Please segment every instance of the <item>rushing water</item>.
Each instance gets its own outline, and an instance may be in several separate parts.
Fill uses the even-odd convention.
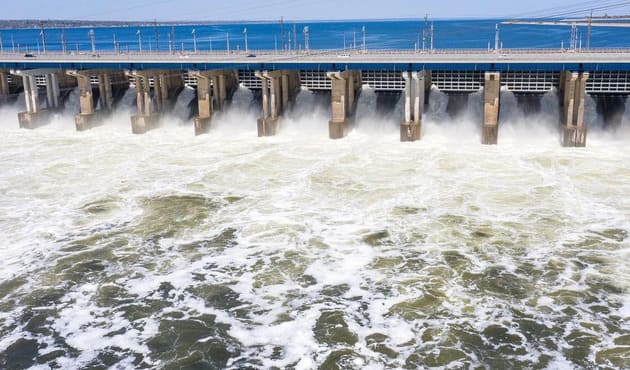
[[[616,131],[590,130],[587,149],[562,148],[558,145],[556,95],[552,92],[542,99],[540,113],[526,115],[508,92],[501,92],[504,104],[498,146],[480,146],[478,111],[480,92],[468,98],[469,108],[455,117],[447,113],[448,98],[434,88],[421,142],[401,144],[398,137],[399,111],[386,115],[368,110],[375,105],[375,92],[365,91],[360,97],[357,127],[343,141],[327,139],[328,105],[319,95],[303,91],[276,138],[256,138],[255,120],[258,112],[247,89],[239,89],[229,110],[215,119],[210,134],[196,137],[188,120],[172,118],[145,135],[131,135],[128,116],[133,90],[123,100],[125,106],[102,126],[86,132],[74,132],[71,115],[61,115],[49,125],[33,131],[16,129],[15,107],[0,110],[0,249],[0,368],[220,368],[367,369],[440,367],[453,368],[630,368],[630,165],[630,116]],[[180,110],[192,98],[188,91],[176,106]]]

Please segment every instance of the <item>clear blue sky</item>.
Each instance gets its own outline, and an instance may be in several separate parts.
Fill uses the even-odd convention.
[[[98,0],[94,1],[82,0],[4,0],[12,5],[3,5],[0,18],[5,19],[33,18],[38,19],[143,20],[250,20],[279,19],[281,15],[286,19],[345,19],[422,18],[426,12],[436,18],[541,16],[545,15],[571,12],[579,16],[586,16],[588,8],[595,8],[595,14],[630,14],[630,5],[618,6],[621,1],[539,0],[516,1],[478,0],[435,0],[431,1],[411,0],[216,0]]]

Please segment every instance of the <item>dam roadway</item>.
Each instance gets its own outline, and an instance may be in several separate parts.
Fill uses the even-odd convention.
[[[601,70],[611,69],[618,70],[630,70],[630,49],[593,49],[589,50],[551,49],[505,49],[498,51],[492,50],[462,49],[456,50],[415,51],[411,50],[371,50],[367,51],[345,50],[322,50],[303,52],[244,51],[224,52],[184,52],[170,53],[166,52],[152,53],[139,52],[121,53],[108,52],[90,53],[0,53],[0,67],[7,68],[119,68],[137,69],[152,68],[222,68],[257,69],[261,68],[304,69],[334,69],[350,69],[391,69],[402,70],[415,69],[466,70],[486,70],[491,67],[496,70],[545,70],[560,71],[568,69]]]
[[[423,112],[428,105],[432,85],[448,94],[465,94],[483,90],[483,117],[481,124],[481,141],[485,144],[498,144],[501,91],[506,90],[516,94],[538,97],[550,91],[558,92],[560,141],[565,146],[585,146],[588,122],[584,122],[584,102],[587,94],[598,95],[605,102],[630,95],[630,49],[530,49],[468,50],[317,50],[285,52],[263,51],[180,52],[0,53],[0,102],[9,100],[22,91],[27,110],[18,114],[19,127],[35,128],[48,122],[51,114],[62,108],[69,91],[77,87],[80,94],[80,112],[74,117],[77,130],[89,129],[101,123],[103,117],[110,113],[126,90],[131,87],[135,89],[138,111],[131,118],[132,133],[140,134],[158,127],[162,114],[171,110],[184,85],[195,88],[199,115],[194,118],[195,135],[208,133],[214,115],[227,107],[236,89],[240,86],[255,91],[261,102],[261,117],[257,120],[258,136],[275,136],[286,111],[292,109],[300,89],[330,93],[331,117],[329,124],[329,137],[334,140],[344,137],[353,124],[359,96],[363,85],[368,85],[378,93],[394,93],[404,96],[404,117],[400,117],[400,141],[420,140]]]

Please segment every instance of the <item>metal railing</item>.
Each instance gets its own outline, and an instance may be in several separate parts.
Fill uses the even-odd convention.
[[[28,58],[29,56],[64,57],[74,56],[87,57],[127,56],[132,57],[140,56],[186,58],[197,56],[237,56],[253,58],[263,56],[299,57],[325,55],[345,56],[380,55],[534,55],[557,54],[630,54],[630,48],[583,48],[579,49],[541,48],[522,49],[518,48],[506,48],[497,50],[491,49],[476,49],[443,49],[425,50],[417,49],[375,49],[361,50],[351,49],[318,49],[291,51],[259,50],[203,51],[179,51],[175,52],[163,51],[119,51],[105,50],[94,53],[85,51],[78,52],[74,51],[65,52],[57,51],[24,51],[14,52],[6,50],[0,53],[0,57],[23,58]]]

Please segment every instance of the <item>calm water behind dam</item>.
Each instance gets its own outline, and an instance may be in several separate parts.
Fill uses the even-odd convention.
[[[627,368],[630,364],[630,241],[628,237],[630,208],[630,122],[625,118],[616,132],[593,127],[585,150],[559,147],[552,93],[542,99],[540,113],[525,116],[505,95],[499,146],[480,146],[477,107],[480,94],[469,97],[469,106],[454,118],[446,113],[447,97],[434,89],[422,141],[412,144],[398,143],[399,107],[388,114],[376,113],[374,92],[367,90],[360,97],[358,126],[345,140],[327,140],[328,107],[316,96],[304,91],[277,138],[256,138],[255,119],[258,113],[247,90],[240,89],[229,112],[219,119],[209,135],[193,137],[192,127],[178,116],[167,119],[162,128],[140,136],[130,135],[129,112],[122,108],[103,126],[87,132],[75,133],[70,112],[58,116],[51,125],[32,131],[17,129],[15,107],[1,110],[0,181],[0,256],[0,368],[225,368],[366,369],[439,367],[456,368]],[[596,117],[591,100],[587,116]]]

